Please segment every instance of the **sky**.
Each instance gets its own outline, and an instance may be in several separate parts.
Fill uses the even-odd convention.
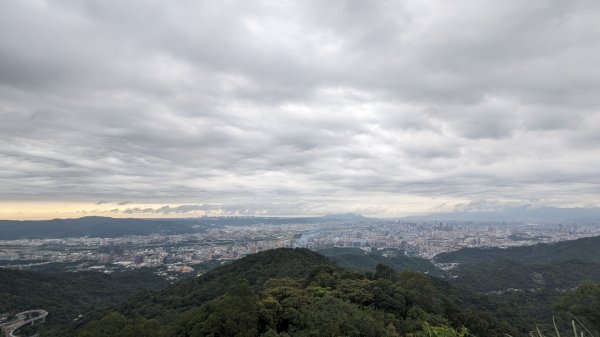
[[[0,219],[29,219],[99,215],[122,217],[167,217],[217,215],[317,215],[346,212],[385,217],[464,210],[487,210],[505,206],[600,207],[600,2],[596,0],[540,0],[270,1],[6,0],[0,2]]]

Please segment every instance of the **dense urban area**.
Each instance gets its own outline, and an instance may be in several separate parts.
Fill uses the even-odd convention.
[[[58,262],[82,262],[71,267],[71,271],[94,270],[110,273],[119,270],[144,267],[165,267],[165,271],[177,273],[195,273],[193,266],[209,261],[222,262],[239,258],[249,254],[280,247],[302,247],[317,251],[337,247],[352,247],[370,251],[394,248],[403,250],[406,255],[431,259],[440,253],[453,251],[467,247],[498,247],[502,248],[546,242],[555,242],[600,235],[600,226],[592,224],[578,225],[515,223],[484,223],[427,221],[422,222],[388,221],[357,222],[347,221],[324,223],[263,224],[248,226],[231,225],[219,226],[213,225],[197,233],[170,235],[159,234],[143,235],[130,235],[112,238],[84,237],[6,240],[0,241],[0,259],[6,267],[23,268]]]

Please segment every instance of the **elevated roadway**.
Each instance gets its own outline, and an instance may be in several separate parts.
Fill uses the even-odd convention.
[[[40,309],[35,309],[21,312],[16,315],[17,319],[3,324],[1,326],[3,332],[5,337],[18,337],[15,335],[15,331],[24,326],[28,324],[33,324],[37,321],[44,322],[48,312],[44,310]]]

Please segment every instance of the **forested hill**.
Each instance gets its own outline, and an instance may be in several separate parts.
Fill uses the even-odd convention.
[[[428,260],[416,257],[405,256],[402,250],[391,249],[381,252],[366,252],[358,248],[331,248],[318,251],[326,256],[341,267],[366,271],[373,271],[377,264],[384,264],[392,268],[397,271],[408,270],[418,271],[434,275],[441,275],[440,270],[432,263]]]
[[[435,259],[437,262],[448,263],[476,263],[498,261],[509,261],[525,263],[544,263],[574,260],[589,262],[600,263],[600,236],[586,238],[549,244],[538,244],[530,246],[514,247],[504,249],[498,248],[466,248],[453,252],[438,254]]]
[[[145,235],[157,233],[168,234],[179,234],[196,232],[200,229],[196,222],[188,219],[119,219],[107,217],[98,217],[94,216],[74,219],[60,219],[32,221],[0,220],[0,240],[47,238],[81,237],[85,236],[94,237],[117,237],[125,235]]]
[[[478,336],[492,337],[510,333],[516,336],[525,329],[518,315],[518,308],[505,308],[503,319],[498,318],[493,311],[497,307],[483,298],[455,288],[441,280],[435,280],[422,273],[411,271],[396,272],[385,265],[378,265],[373,272],[361,272],[342,269],[323,256],[305,249],[276,249],[247,256],[209,272],[195,280],[174,285],[164,290],[136,296],[96,320],[84,322],[72,333],[81,337],[110,336],[341,336],[420,336],[429,325],[445,326],[448,331],[465,327]],[[511,324],[507,323],[507,314]]]
[[[557,315],[556,305],[570,290],[580,286],[586,282],[600,282],[600,236],[556,243],[503,249],[493,248],[469,248],[450,253],[441,254],[436,257],[437,262],[459,262],[458,266],[448,272],[448,279],[456,286],[487,295],[490,299],[503,303],[516,304],[533,321],[542,322],[548,318]],[[592,326],[600,327],[600,319],[589,321]]]
[[[463,249],[455,252],[441,254],[436,257],[437,262],[455,262],[459,263],[458,267],[450,271],[452,282],[478,292],[505,292],[509,290],[531,290],[556,292],[556,297],[562,291],[576,287],[584,281],[600,281],[600,236],[549,244],[538,244],[533,246],[517,247],[504,249],[492,248],[475,248]]]
[[[164,318],[168,315],[183,311],[223,295],[241,281],[247,282],[249,287],[254,291],[260,290],[267,281],[271,279],[284,277],[301,278],[321,268],[336,270],[340,270],[334,263],[323,256],[307,249],[275,249],[249,255],[221,266],[191,281],[176,284],[160,292],[148,293],[131,299],[117,309],[133,317],[142,317],[149,318],[160,317]]]
[[[43,329],[42,336],[55,335],[61,335],[57,330],[72,322],[81,314],[87,316],[106,309],[145,289],[155,290],[165,288],[169,283],[162,277],[157,275],[149,269],[143,269],[107,274],[91,271],[73,273],[69,272],[44,272],[15,270],[0,268],[0,313],[17,312],[38,308],[43,308],[49,312],[46,323],[39,326]]]

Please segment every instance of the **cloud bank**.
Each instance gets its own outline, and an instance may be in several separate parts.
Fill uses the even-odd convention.
[[[147,203],[173,205],[161,212],[185,213],[185,205],[217,204],[232,212],[283,215],[353,212],[385,216],[446,209],[478,200],[559,206],[600,206],[600,66],[596,59],[600,52],[600,2],[592,0],[499,1],[252,1],[80,1],[7,0],[0,3],[0,198],[1,202],[65,200],[83,200],[103,205],[107,200],[125,200],[118,211],[136,208],[123,205]]]

